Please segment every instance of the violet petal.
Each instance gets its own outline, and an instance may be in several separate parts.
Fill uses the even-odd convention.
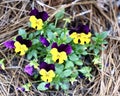
[[[24,71],[25,72],[29,75],[32,76],[33,75],[34,67],[29,65],[29,64],[25,66]]]
[[[4,42],[4,46],[7,48],[12,49],[15,47],[14,44],[15,41],[11,40]]]
[[[50,85],[50,83],[48,83],[44,86],[49,89]]]
[[[27,47],[31,47],[32,45],[32,44],[31,40],[27,40],[22,38],[23,37],[19,35],[19,36],[16,37],[16,40],[20,42],[21,44],[25,44]]]
[[[41,36],[40,37],[40,41],[44,46],[48,47],[50,43],[48,41],[45,37]]]
[[[21,87],[17,87],[16,89],[21,91],[24,92],[25,90],[25,88]]]
[[[55,65],[53,64],[48,64],[45,62],[41,62],[40,65],[40,69],[45,69],[46,71],[53,70],[55,71]]]
[[[66,44],[68,45],[65,45],[64,51],[68,54],[66,55],[71,54],[72,50],[72,48],[70,44]]]
[[[31,9],[30,16],[34,15],[35,16],[36,16],[40,13],[39,12],[35,7],[32,11]]]
[[[39,16],[37,17],[39,17],[44,21],[46,21],[48,18],[49,17],[47,12],[43,11],[41,12],[39,12]]]
[[[52,48],[57,48],[58,50],[58,46],[56,42],[54,42],[51,47]]]

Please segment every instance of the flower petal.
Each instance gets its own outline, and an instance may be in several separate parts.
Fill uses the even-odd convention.
[[[45,37],[41,36],[40,37],[40,41],[44,46],[48,47],[50,43],[48,41]]]
[[[44,86],[47,88],[51,87],[50,86],[50,83],[48,83]]]
[[[54,42],[51,47],[52,48],[57,48],[58,50],[58,46],[56,42]]]
[[[32,76],[33,75],[34,67],[29,65],[29,64],[25,66],[24,71],[25,72],[29,75]]]
[[[39,11],[39,16],[36,17],[40,17],[43,21],[46,21],[48,18],[49,17],[47,12],[44,11],[40,12]]]
[[[5,42],[4,41],[4,46],[7,48],[11,49],[15,48],[14,43],[16,41],[10,40]]]
[[[44,76],[45,74],[46,76],[47,71],[45,69],[41,69],[39,72],[40,74]]]
[[[34,15],[35,16],[36,16],[40,13],[39,12],[35,7],[32,11],[31,9],[30,16]]]
[[[37,19],[35,16],[30,16],[30,19],[29,19],[31,23],[35,23]]]
[[[49,70],[51,71],[48,71],[49,77],[55,77],[55,74],[53,70]]]

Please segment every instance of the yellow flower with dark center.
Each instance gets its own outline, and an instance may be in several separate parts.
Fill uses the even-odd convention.
[[[30,20],[31,24],[32,29],[33,28],[37,28],[35,29],[40,30],[43,28],[43,23],[42,19],[38,19],[34,16],[31,16],[29,20]]]
[[[82,45],[86,44],[84,43],[88,44],[90,41],[91,33],[89,32],[88,34],[82,33],[78,33],[74,32],[69,36],[74,40],[72,41],[76,44],[80,43]]]
[[[48,73],[45,69],[41,69],[39,72],[41,76],[42,74],[41,78],[43,81],[48,82],[52,82],[52,81],[55,76],[55,74],[53,70],[49,70]]]
[[[50,52],[52,55],[52,60],[55,62],[57,62],[58,59],[58,63],[61,64],[65,61],[63,60],[67,60],[67,56],[66,52],[62,51],[63,52],[57,52],[59,51],[55,48],[52,48]]]
[[[17,53],[20,52],[21,57],[23,54],[24,56],[27,50],[28,52],[28,49],[26,45],[24,44],[20,44],[17,40],[14,44],[15,48],[15,52]]]

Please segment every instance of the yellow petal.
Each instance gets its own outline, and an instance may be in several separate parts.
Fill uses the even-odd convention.
[[[49,77],[55,77],[55,74],[53,70],[49,70],[48,73]]]
[[[59,59],[57,55],[55,54],[56,55],[52,55],[52,59],[55,63],[57,59]]]
[[[87,40],[86,38],[86,40],[87,45],[90,41],[89,37]]]
[[[21,45],[17,40],[14,44],[15,47],[20,47]]]
[[[78,33],[74,32],[69,36],[72,38],[76,38],[77,34]]]
[[[39,72],[40,74],[44,76],[45,74],[46,76],[46,72],[47,73],[45,69],[41,69]]]
[[[30,19],[29,19],[31,23],[37,22],[35,21],[38,19],[34,16],[30,16]]]
[[[58,54],[58,50],[56,48],[52,48],[50,52],[52,55]]]
[[[92,35],[89,31],[88,36],[88,37],[92,37],[90,36]]]
[[[76,44],[78,44],[78,40],[80,40],[76,37],[77,38],[74,38],[73,42]]]
[[[22,46],[21,46],[23,51],[27,51],[28,50],[27,46],[23,44]]]
[[[48,77],[47,80],[47,82],[52,82],[52,78],[50,77]]]
[[[21,56],[25,55],[25,53],[26,52],[22,51],[20,53]]]
[[[67,59],[67,55],[66,52],[60,52],[59,55],[59,64],[62,64],[64,61],[65,60]]]
[[[45,76],[41,76],[41,79],[46,82],[47,82],[47,77]]]
[[[32,22],[31,25],[31,27],[35,29],[37,26],[36,22]]]

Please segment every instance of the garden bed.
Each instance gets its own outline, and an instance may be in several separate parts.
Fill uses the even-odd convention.
[[[96,0],[45,0],[41,0],[41,2],[38,0],[34,1],[24,0],[15,0],[17,1],[9,0],[4,0],[0,1],[0,35],[0,60],[4,58],[5,69],[4,71],[1,67],[0,72],[0,96],[28,96],[26,95],[33,96],[69,96],[119,96],[120,92],[120,63],[119,65],[120,59],[120,45],[119,47],[120,42],[119,21],[119,3],[120,1],[114,1],[105,0],[107,1],[101,0],[102,1]],[[27,34],[32,34],[30,33],[35,32],[35,29],[31,28],[30,29],[30,24],[28,24],[30,16],[29,15],[30,12],[33,7],[37,8],[40,11],[46,11],[49,15],[49,19],[50,23],[49,24],[56,21],[56,14],[60,12],[63,8],[64,10],[64,18],[69,18],[70,22],[68,23],[74,22],[76,25],[80,23],[89,25],[89,27],[90,31],[93,37],[96,33],[100,34],[104,32],[107,33],[107,38],[104,39],[109,43],[103,44],[101,44],[103,50],[102,50],[97,54],[100,56],[101,62],[99,66],[98,62],[95,65],[92,61],[94,57],[91,55],[82,56],[82,60],[84,60],[84,64],[91,67],[92,68],[91,75],[92,73],[92,78],[88,76],[86,79],[86,77],[82,78],[81,76],[76,77],[70,85],[69,89],[65,90],[61,88],[58,90],[53,86],[47,90],[43,91],[39,91],[37,88],[38,84],[38,81],[24,72],[24,68],[29,62],[29,61],[26,56],[20,56],[12,50],[7,48],[5,48],[4,43],[6,41],[14,39],[18,36],[18,32],[19,28],[26,30]],[[31,87],[29,91],[22,91],[17,89],[28,82],[32,83]],[[57,28],[62,28],[64,23],[62,22],[64,22],[63,18],[60,18],[56,24]],[[70,28],[71,24],[66,24],[66,28]],[[73,61],[74,63],[76,59],[75,57]],[[72,40],[70,44],[73,44]],[[73,56],[69,58],[73,58],[75,56]],[[76,67],[80,67],[78,66],[73,66]],[[73,49],[74,45],[72,45]]]

